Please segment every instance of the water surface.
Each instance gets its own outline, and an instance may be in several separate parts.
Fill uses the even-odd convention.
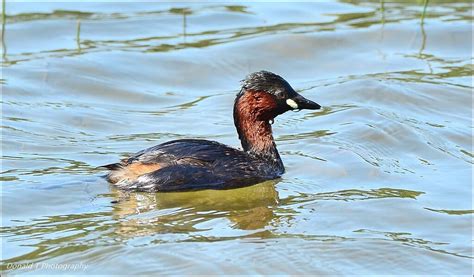
[[[6,273],[55,274],[59,273],[96,274],[149,274],[472,274],[472,43],[472,3],[430,3],[423,18],[423,4],[363,3],[350,1],[318,4],[303,3],[231,4],[146,3],[6,3],[3,25],[2,106],[2,271]],[[232,102],[245,75],[264,68],[284,76],[300,94],[323,105],[323,110],[283,114],[273,123],[274,135],[288,172],[280,179],[236,190],[175,193],[121,193],[106,183],[96,166],[113,162],[136,151],[176,138],[207,138],[239,147],[232,119]],[[65,270],[65,265],[77,265],[75,269]]]

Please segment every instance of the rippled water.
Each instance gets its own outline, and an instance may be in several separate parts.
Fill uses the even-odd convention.
[[[207,4],[171,3],[156,4],[98,3],[7,3],[3,22],[2,113],[2,272],[46,274],[57,273],[120,274],[126,273],[199,274],[211,273],[270,274],[471,274],[472,252],[472,3],[429,3],[423,19],[423,4],[361,3],[351,1],[328,3]],[[241,79],[247,74],[264,68],[284,76],[300,93],[324,106],[323,111],[291,113],[278,117],[274,125],[275,138],[288,172],[280,179],[236,190],[175,193],[124,193],[109,186],[96,166],[111,162],[146,147],[177,138],[205,138],[239,146],[232,119],[232,104]]]

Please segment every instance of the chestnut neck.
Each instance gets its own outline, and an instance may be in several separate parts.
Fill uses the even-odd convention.
[[[276,115],[277,104],[271,96],[264,92],[242,91],[237,97],[234,104],[234,122],[244,151],[258,158],[263,159],[275,166],[278,169],[284,171],[284,167],[274,141],[271,125],[269,121],[274,119]]]

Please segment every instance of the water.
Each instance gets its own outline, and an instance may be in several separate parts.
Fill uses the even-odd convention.
[[[423,3],[361,3],[353,1],[328,3],[213,4],[165,3],[161,4],[93,3],[6,3],[3,39],[2,96],[2,272],[7,273],[54,274],[58,273],[95,274],[151,273],[174,274],[471,274],[472,255],[472,3],[430,2],[422,20]],[[248,73],[266,68],[283,76],[304,96],[323,105],[323,110],[288,113],[277,118],[273,129],[287,172],[281,179],[235,190],[156,194],[144,193],[124,193],[109,186],[96,166],[113,162],[136,151],[175,138],[205,138],[239,146],[232,119],[232,104],[241,79]]]

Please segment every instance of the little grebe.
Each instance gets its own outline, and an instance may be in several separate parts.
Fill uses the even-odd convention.
[[[209,189],[227,189],[252,185],[267,180],[278,178],[283,174],[285,170],[273,138],[271,124],[275,117],[290,110],[313,109],[319,109],[320,105],[309,100],[300,95],[280,76],[266,71],[251,73],[243,82],[243,85],[235,100],[233,112],[235,125],[244,151],[242,151],[214,141],[195,139],[183,139],[171,141],[143,150],[120,162],[103,166],[110,170],[107,180],[122,189],[140,191],[179,191]]]

